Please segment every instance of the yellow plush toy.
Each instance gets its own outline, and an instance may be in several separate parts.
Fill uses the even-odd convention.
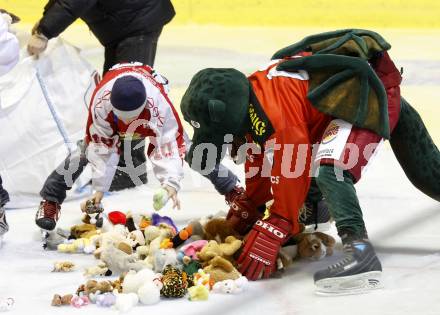
[[[191,301],[199,301],[208,300],[209,294],[209,290],[203,285],[198,285],[188,288],[189,297],[187,298]]]
[[[68,243],[60,244],[58,246],[58,251],[62,253],[79,253],[83,252],[85,248],[91,244],[91,240],[87,238],[81,238],[72,241]]]

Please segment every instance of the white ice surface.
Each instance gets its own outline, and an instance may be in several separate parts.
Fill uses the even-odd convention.
[[[377,250],[383,266],[385,288],[367,294],[337,297],[321,297],[314,294],[313,272],[340,258],[340,245],[335,255],[318,262],[297,261],[281,278],[251,283],[249,290],[240,295],[219,295],[211,294],[208,302],[191,302],[185,299],[165,300],[154,306],[137,306],[130,314],[286,314],[309,315],[327,314],[344,315],[378,314],[382,315],[413,314],[440,315],[440,205],[416,190],[405,177],[388,146],[383,146],[376,159],[357,187],[370,237]],[[117,312],[109,309],[100,309],[93,305],[80,310],[69,307],[55,308],[50,305],[53,294],[73,293],[80,284],[86,282],[81,273],[83,268],[97,263],[92,256],[59,254],[42,250],[34,220],[35,209],[7,210],[7,217],[12,229],[5,236],[4,245],[0,252],[0,297],[13,297],[16,302],[12,314],[42,315],[51,314],[113,314]],[[210,184],[187,170],[186,184],[180,195],[184,208],[180,211],[167,209],[161,213],[174,217],[177,224],[183,225],[187,220],[225,209],[224,201],[215,192]],[[151,184],[144,187],[113,194],[105,199],[106,211],[117,210],[139,212],[152,210],[151,198],[155,183],[150,179]],[[59,227],[67,227],[77,222],[80,216],[78,201],[71,201],[63,205],[62,217],[59,223]],[[78,265],[77,271],[70,273],[50,273],[54,261],[71,260]],[[336,237],[334,227],[330,232]]]

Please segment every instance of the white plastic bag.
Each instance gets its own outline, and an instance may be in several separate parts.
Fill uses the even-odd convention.
[[[23,57],[14,69],[5,76],[0,77],[0,174],[3,180],[3,185],[10,195],[12,201],[6,205],[10,208],[35,206],[40,200],[39,192],[48,176],[68,154],[69,150],[73,150],[76,146],[76,142],[84,137],[89,101],[92,93],[98,81],[99,77],[90,64],[81,57],[77,49],[67,44],[60,39],[52,40],[46,52],[37,59],[30,57]],[[75,189],[73,189],[69,197],[74,197]]]

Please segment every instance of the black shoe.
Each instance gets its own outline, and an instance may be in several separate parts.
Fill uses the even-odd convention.
[[[381,264],[370,242],[366,239],[345,241],[343,249],[345,256],[343,259],[323,270],[318,271],[314,275],[314,279],[317,289],[317,293],[326,294],[352,294],[379,288],[381,285],[381,277],[382,269]]]
[[[5,211],[3,207],[4,206],[0,206],[0,238],[6,233],[8,232],[9,228],[9,226],[6,219]]]

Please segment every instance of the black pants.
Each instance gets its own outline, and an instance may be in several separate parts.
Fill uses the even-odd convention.
[[[2,185],[2,180],[0,175],[0,207],[4,206],[8,201],[9,203],[9,196],[8,192],[4,189]]]
[[[43,199],[61,204],[65,200],[67,191],[70,190],[75,182],[79,177],[88,163],[85,152],[86,148],[83,141],[78,141],[78,149],[71,153],[49,176],[46,180],[40,193],[40,195]],[[120,190],[126,188],[133,187],[147,182],[146,172],[142,174],[134,181],[131,178],[138,174],[135,169],[128,168],[124,168],[124,171],[116,171],[120,173],[115,175],[110,190]],[[137,158],[140,156],[145,160],[145,148],[142,144],[141,140],[132,140],[134,141],[121,142],[121,152],[124,152],[124,145],[131,145],[131,158],[133,164],[128,163],[135,168],[141,167],[146,169],[146,165]],[[125,158],[122,154],[118,166],[126,167]],[[122,180],[117,176],[123,176]]]
[[[161,29],[147,34],[126,38],[115,44],[105,47],[105,58],[103,70],[103,75],[115,64],[123,62],[140,62],[153,67],[155,59],[157,47],[158,39],[161,33]]]

